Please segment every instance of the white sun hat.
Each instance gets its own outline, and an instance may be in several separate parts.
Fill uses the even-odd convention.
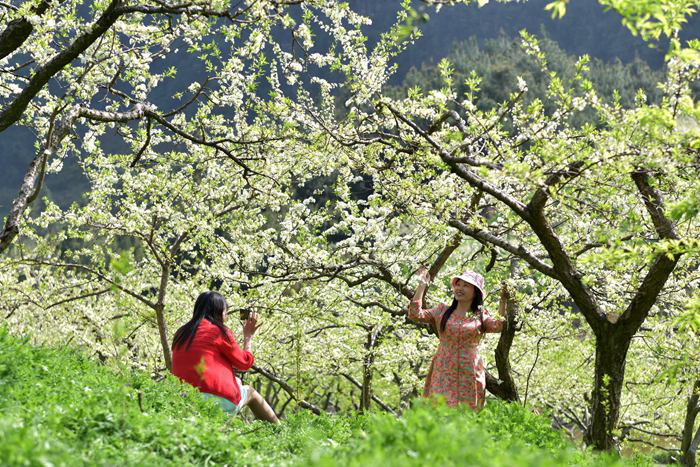
[[[458,278],[476,287],[482,293],[482,298],[486,298],[486,293],[484,289],[484,279],[482,275],[473,271],[466,271],[461,274],[453,277],[452,276],[451,283],[452,287]]]

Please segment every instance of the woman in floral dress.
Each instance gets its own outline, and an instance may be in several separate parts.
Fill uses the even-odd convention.
[[[462,403],[468,403],[472,409],[477,410],[483,408],[485,397],[485,367],[479,352],[479,344],[485,332],[502,332],[503,321],[494,319],[482,306],[485,295],[483,278],[479,273],[468,271],[451,279],[451,285],[454,295],[453,303],[448,307],[442,303],[435,308],[426,310],[422,308],[423,295],[431,279],[426,267],[420,267],[416,274],[420,282],[409,306],[408,317],[414,321],[428,324],[438,332],[440,343],[432,362],[425,385],[424,396],[442,395],[449,406],[453,406]],[[499,315],[503,318],[505,311],[505,289],[501,289]]]

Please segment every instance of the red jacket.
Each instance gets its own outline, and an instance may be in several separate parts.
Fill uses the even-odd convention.
[[[227,329],[230,343],[223,335],[220,329],[204,318],[199,325],[194,338],[189,348],[186,343],[177,348],[173,349],[172,360],[172,370],[173,374],[189,384],[198,387],[200,391],[222,397],[236,404],[240,402],[241,397],[240,390],[234,376],[233,368],[242,371],[249,370],[253,364],[254,358],[251,353],[240,349],[234,340],[231,331]]]

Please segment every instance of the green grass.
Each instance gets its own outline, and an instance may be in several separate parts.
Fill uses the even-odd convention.
[[[151,380],[146,373],[103,366],[72,350],[33,347],[0,329],[0,465],[222,465],[378,465],[387,466],[426,465],[540,466],[569,465],[650,465],[644,458],[622,460],[577,449],[559,433],[551,430],[547,419],[514,404],[491,403],[478,415],[465,408],[452,409],[421,402],[398,419],[386,413],[348,416],[314,416],[307,412],[294,413],[275,427],[258,422],[247,424],[239,418],[226,416],[213,402],[203,402],[193,389],[171,378],[158,382]]]

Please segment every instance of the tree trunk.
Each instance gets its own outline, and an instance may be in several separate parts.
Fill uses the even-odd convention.
[[[700,445],[700,426],[688,447],[688,450],[684,454],[682,460],[686,467],[696,467],[696,462],[697,452]]]
[[[592,423],[587,434],[587,442],[597,450],[613,450],[617,445],[614,434],[619,417],[621,396],[624,379],[626,356],[631,340],[615,331],[614,324],[604,327],[596,339],[595,377],[592,398]]]
[[[372,398],[372,393],[371,384],[372,382],[371,367],[364,366],[363,370],[363,374],[362,389],[360,405],[360,411],[365,412],[369,410]]]
[[[691,395],[689,396],[683,434],[682,445],[681,443],[682,464],[687,467],[696,467],[696,462],[697,451],[700,444],[700,426],[693,437],[693,434],[696,418],[700,411],[700,377],[695,382]]]
[[[360,411],[365,412],[369,410],[372,399],[372,369],[374,361],[374,354],[373,349],[376,341],[377,333],[375,329],[370,329],[367,335],[367,340],[365,344],[365,355],[363,361],[363,370],[360,403]]]
[[[6,251],[19,232],[19,226],[24,212],[39,194],[43,183],[46,165],[51,156],[59,147],[64,138],[70,134],[75,115],[72,111],[68,111],[58,118],[58,113],[53,114],[46,142],[40,151],[38,151],[24,176],[20,190],[13,202],[11,209],[6,218],[4,227],[0,234],[0,253]]]
[[[172,371],[172,360],[170,346],[167,333],[167,328],[164,316],[164,304],[161,303],[156,305],[155,311],[156,315],[158,328],[166,367],[170,371]]]
[[[493,394],[502,399],[507,401],[518,402],[520,401],[516,385],[511,373],[511,367],[509,359],[509,354],[517,329],[517,312],[518,304],[512,298],[509,291],[507,297],[506,315],[504,320],[504,324],[495,353],[495,360],[498,373],[498,380],[494,381],[490,381],[490,375],[487,374],[487,389]]]
[[[158,299],[154,308],[155,310],[158,328],[166,367],[168,371],[172,371],[172,359],[167,327],[164,315],[164,300],[170,272],[169,263],[165,262],[162,268],[161,280],[159,290]]]

